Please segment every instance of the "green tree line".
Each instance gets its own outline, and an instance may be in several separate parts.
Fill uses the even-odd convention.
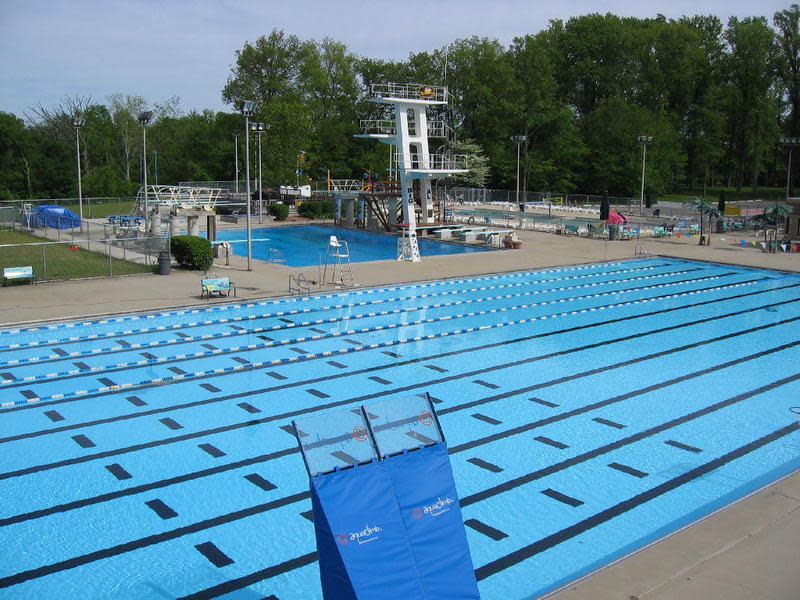
[[[800,8],[794,4],[768,18],[731,18],[726,25],[714,16],[627,18],[609,14],[592,14],[551,22],[543,31],[515,38],[508,48],[495,39],[475,37],[459,39],[431,52],[412,53],[404,62],[357,56],[336,39],[306,40],[276,29],[239,49],[221,95],[232,111],[181,112],[176,98],[152,105],[139,96],[116,94],[100,104],[89,98],[67,98],[57,107],[32,107],[26,119],[0,112],[0,198],[61,197],[77,195],[74,115],[83,114],[86,123],[80,128],[83,190],[86,196],[134,194],[141,178],[142,131],[136,117],[144,109],[154,110],[155,118],[147,130],[148,182],[171,183],[188,180],[232,180],[234,176],[234,135],[239,134],[240,166],[243,159],[243,118],[235,109],[244,99],[257,102],[253,120],[270,123],[263,144],[264,185],[292,184],[300,177],[359,177],[369,171],[375,178],[387,177],[388,147],[357,137],[359,119],[388,117],[383,106],[369,102],[371,83],[411,82],[447,85],[451,104],[432,118],[445,119],[453,133],[440,150],[446,152],[465,145],[483,157],[488,187],[513,188],[516,182],[516,148],[509,136],[527,134],[524,170],[530,190],[638,195],[643,148],[638,136],[653,136],[647,148],[647,188],[655,195],[706,184],[752,190],[785,184],[787,151],[778,138],[800,136]]]

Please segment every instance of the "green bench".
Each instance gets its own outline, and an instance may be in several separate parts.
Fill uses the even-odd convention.
[[[32,266],[27,266],[23,267],[9,267],[3,269],[3,287],[10,281],[17,281],[30,280],[31,282],[35,282],[35,274]]]
[[[232,290],[235,298],[236,296],[236,286],[231,282],[229,277],[220,277],[222,278],[204,279],[201,280],[201,300],[205,295],[209,300],[213,294],[219,294],[220,297],[229,296]]]

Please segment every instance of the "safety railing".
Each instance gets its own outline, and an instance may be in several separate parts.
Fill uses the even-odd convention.
[[[381,98],[393,98],[415,100],[421,100],[433,102],[447,102],[447,88],[444,86],[437,86],[424,84],[408,83],[383,83],[381,84],[372,84],[371,89],[371,96]]]
[[[371,119],[363,119],[359,121],[359,126],[363,133],[368,134],[395,134],[396,131],[395,122],[391,120]]]
[[[420,158],[418,154],[402,154],[396,153],[394,162],[398,165],[406,165],[406,168],[421,170],[433,170],[456,171],[468,169],[467,155],[435,154],[428,155],[427,159]]]

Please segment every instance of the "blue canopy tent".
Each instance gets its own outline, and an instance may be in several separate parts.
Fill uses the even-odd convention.
[[[46,227],[50,228],[61,229],[73,228],[81,226],[80,218],[68,209],[57,205],[38,205],[31,216],[31,226],[35,228],[42,228]]]

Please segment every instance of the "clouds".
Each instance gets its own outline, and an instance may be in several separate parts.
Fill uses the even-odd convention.
[[[0,79],[3,83],[0,110],[22,115],[26,108],[40,103],[51,107],[65,95],[91,96],[98,102],[114,92],[140,94],[152,102],[180,95],[183,109],[224,109],[220,96],[237,49],[278,27],[303,39],[330,37],[346,43],[351,51],[363,56],[402,60],[410,53],[438,48],[455,39],[476,35],[496,38],[507,45],[517,36],[547,28],[548,21],[591,12],[609,12],[629,16],[655,16],[659,11],[674,19],[684,14],[717,14],[725,22],[730,15],[744,16],[771,15],[789,4],[772,0],[756,5],[738,0],[699,3],[678,1],[665,6],[651,1],[580,1],[563,4],[535,2],[531,0],[410,0],[397,9],[398,4],[384,0],[273,0],[219,1],[74,0],[3,0],[0,11],[5,33],[0,38]]]

